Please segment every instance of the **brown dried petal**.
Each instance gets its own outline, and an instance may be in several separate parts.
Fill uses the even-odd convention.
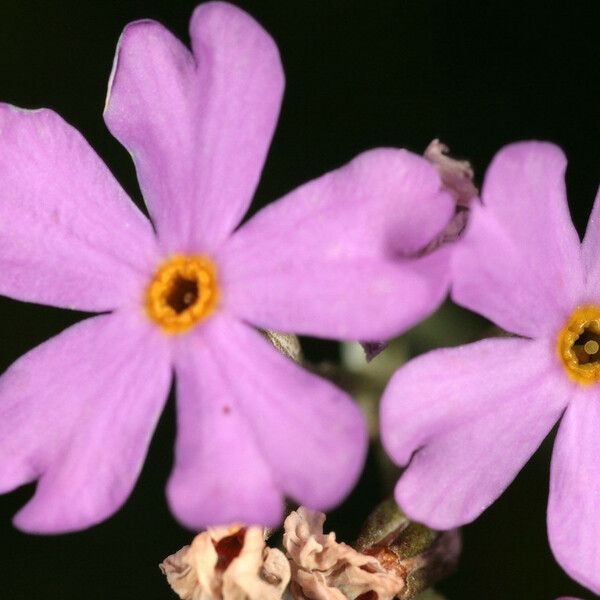
[[[449,149],[445,144],[441,143],[438,139],[434,139],[428,146],[424,153],[424,157],[436,167],[444,186],[453,196],[458,207],[468,207],[470,200],[478,195],[478,191],[473,182],[474,173],[471,164],[467,161],[454,159],[448,155]]]
[[[223,597],[227,600],[280,600],[290,578],[290,568],[288,562],[280,551],[273,549],[265,549],[265,545],[262,528],[253,527],[247,530],[243,547],[239,556],[233,560],[223,575]],[[283,557],[283,562],[277,555],[278,553]],[[267,557],[271,558],[266,565]],[[275,582],[269,584],[269,580]]]
[[[290,578],[290,568],[287,560],[280,551],[265,547],[264,530],[258,527],[243,528],[239,525],[229,527],[213,528],[196,536],[191,545],[185,547],[165,560],[159,567],[167,577],[167,581],[182,600],[279,600]]]
[[[194,591],[197,589],[198,583],[197,577],[190,564],[186,562],[185,558],[188,554],[189,546],[185,546],[174,554],[167,557],[159,566],[162,572],[166,575],[167,581],[175,593],[177,593],[182,600],[192,600]]]
[[[404,580],[386,571],[376,558],[362,554],[346,544],[337,542],[333,532],[326,535],[322,532],[325,514],[316,512],[300,507],[297,512],[291,512],[284,524],[284,545],[292,562],[292,592],[296,600],[308,598],[312,600],[353,600],[371,592],[379,600],[390,600],[401,591],[405,584]]]

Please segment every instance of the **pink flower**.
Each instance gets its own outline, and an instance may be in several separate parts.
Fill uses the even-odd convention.
[[[597,505],[600,492],[600,202],[598,197],[582,244],[569,218],[564,179],[566,160],[561,150],[551,144],[530,142],[511,145],[500,151],[489,168],[483,188],[482,205],[474,202],[467,231],[453,253],[453,300],[481,314],[518,337],[490,339],[454,349],[436,350],[416,359],[397,372],[385,392],[381,411],[382,433],[385,446],[398,465],[410,464],[396,486],[396,499],[411,518],[444,530],[472,521],[502,493],[562,415],[552,460],[548,518],[549,540],[556,558],[570,575],[598,593],[600,589],[600,512]]]
[[[195,10],[190,27],[192,53],[157,22],[141,21],[128,26],[121,37],[110,82],[104,116],[109,129],[132,154],[153,225],[135,207],[84,139],[51,110],[28,111],[0,105],[0,292],[17,299],[106,314],[85,320],[20,358],[0,379],[0,492],[39,479],[35,496],[14,518],[18,528],[36,532],[60,532],[84,528],[105,519],[124,503],[134,484],[176,372],[178,424],[174,469],[166,493],[177,519],[193,528],[224,522],[274,524],[281,521],[284,495],[318,509],[337,504],[354,485],[363,464],[367,441],[363,416],[345,393],[278,354],[255,327],[348,339],[384,339],[416,322],[441,302],[447,282],[445,253],[414,260],[398,258],[426,244],[452,215],[452,199],[441,190],[439,177],[424,159],[401,150],[379,149],[362,154],[342,168],[301,186],[236,229],[247,209],[258,182],[279,111],[284,81],[279,55],[271,37],[245,13],[229,4],[210,2]]]

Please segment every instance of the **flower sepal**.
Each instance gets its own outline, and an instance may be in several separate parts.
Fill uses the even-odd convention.
[[[458,529],[440,532],[429,528],[422,524],[411,521],[398,506],[392,497],[377,506],[366,520],[355,546],[359,552],[375,557],[386,570],[403,579],[407,583],[397,597],[403,600],[413,598],[450,574],[455,569],[461,548],[460,534]]]

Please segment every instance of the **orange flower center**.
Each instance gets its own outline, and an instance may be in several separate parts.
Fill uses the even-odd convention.
[[[165,261],[157,270],[146,292],[146,311],[149,317],[155,322],[166,332],[170,334],[178,334],[186,332],[213,312],[218,300],[218,289],[215,266],[207,257],[176,255]]]
[[[591,305],[576,308],[558,336],[557,351],[568,376],[574,381],[582,385],[589,385],[600,381],[600,306]]]

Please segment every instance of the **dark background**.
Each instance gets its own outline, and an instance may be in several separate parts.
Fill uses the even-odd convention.
[[[423,0],[366,3],[327,0],[295,1],[237,2],[260,21],[278,42],[287,76],[287,87],[281,118],[254,207],[266,203],[299,184],[345,162],[363,149],[383,145],[401,146],[420,152],[437,136],[474,164],[479,180],[494,153],[508,141],[535,138],[557,142],[570,160],[567,178],[571,209],[580,232],[585,225],[600,175],[600,103],[597,88],[599,59],[598,4],[561,2],[450,2]],[[56,537],[25,536],[11,528],[11,517],[33,492],[33,485],[0,498],[0,599],[173,599],[156,566],[161,559],[189,541],[193,535],[178,526],[167,510],[163,490],[171,465],[174,428],[172,397],[155,437],[143,473],[129,502],[114,518],[86,532]],[[144,16],[159,20],[187,42],[187,23],[195,1],[30,2],[24,0],[0,4],[0,100],[31,108],[46,106],[56,110],[82,131],[135,200],[141,200],[130,158],[104,127],[101,114],[116,41],[125,23]],[[452,600],[499,599],[549,599],[568,594],[593,598],[562,573],[548,549],[545,527],[550,438],[501,499],[464,532],[464,553],[459,571],[438,588]],[[0,371],[29,349],[81,318],[80,314],[0,299]],[[386,491],[372,459],[356,492],[328,521],[342,539],[352,540],[368,510]],[[312,358],[336,353],[333,346],[310,344]]]

